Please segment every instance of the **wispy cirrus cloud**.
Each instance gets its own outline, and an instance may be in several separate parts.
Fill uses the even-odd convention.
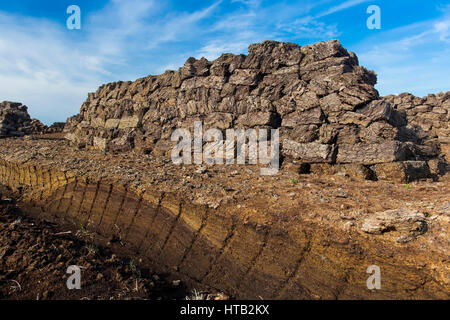
[[[311,11],[329,1],[301,1],[293,3],[273,3],[263,6],[263,1],[255,0],[232,0],[233,3],[239,2],[249,7],[245,10],[239,10],[224,15],[216,22],[211,26],[212,36],[207,37],[207,43],[198,50],[196,56],[204,56],[210,59],[217,58],[222,52],[246,53],[249,44],[269,39],[283,41],[297,41],[301,39],[308,41],[314,41],[330,39],[339,35],[336,24],[328,25],[326,23],[317,21],[310,16]]]
[[[450,21],[448,20],[444,21],[440,21],[434,24],[434,31],[439,34],[439,38],[441,41],[450,42]]]
[[[385,31],[363,41],[355,46],[361,64],[377,71],[378,75],[378,89],[382,95],[393,94],[398,94],[402,92],[411,92],[420,96],[450,90],[450,83],[447,78],[450,71],[450,42],[448,36],[448,25],[450,25],[450,15],[447,14],[442,18],[416,23]]]
[[[321,39],[325,38],[329,39],[338,37],[341,33],[339,32],[336,24],[327,24],[318,20],[311,16],[308,16],[304,18],[298,19],[288,24],[279,25],[279,29],[290,33],[294,35],[298,38],[312,38]]]
[[[19,101],[38,108],[29,109],[32,115],[41,117],[45,120],[64,120],[68,112],[65,106],[70,105],[80,104],[87,92],[100,83],[101,79],[106,78],[110,75],[102,59],[93,51],[74,47],[72,41],[67,39],[65,34],[58,25],[47,21],[13,16],[0,13],[0,29],[10,31],[0,34],[0,98]]]
[[[373,0],[350,0],[342,2],[338,5],[334,6],[319,13],[315,16],[315,18],[319,18],[327,16],[350,8]]]
[[[111,81],[133,79],[138,77],[136,70],[141,69],[145,75],[157,70],[158,61],[147,59],[154,54],[151,50],[166,42],[176,41],[197,27],[197,22],[208,16],[223,1],[218,1],[207,8],[189,13],[180,13],[172,15],[171,19],[165,19],[160,5],[156,1],[142,0],[123,1],[111,0],[102,10],[87,14],[81,32],[73,33],[60,24],[46,19],[25,17],[0,11],[0,29],[9,31],[0,33],[0,99],[20,101],[30,106],[30,113],[48,123],[55,121],[63,121],[69,116],[76,113],[89,92],[94,90],[103,83]],[[142,64],[134,63],[135,59],[142,59]]]
[[[185,40],[188,37],[194,37],[198,35],[198,32],[202,33],[205,31],[201,29],[199,23],[211,15],[224,0],[219,0],[207,7],[197,11],[187,13],[181,12],[183,13],[170,14],[164,19],[162,19],[160,27],[156,29],[157,31],[152,40],[153,44],[158,44],[166,42]]]

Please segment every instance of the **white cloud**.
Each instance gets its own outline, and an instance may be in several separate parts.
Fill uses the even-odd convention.
[[[434,30],[439,34],[439,38],[442,42],[443,41],[449,42],[450,40],[450,19],[448,20],[437,22],[434,26]]]
[[[448,74],[450,73],[450,47],[445,27],[435,27],[444,25],[449,20],[445,17],[437,20],[421,22],[382,32],[364,41],[352,49],[358,53],[360,63],[365,66],[376,71],[378,75],[378,83],[377,87],[381,95],[396,94],[403,92],[409,92],[419,96],[424,96],[430,93],[449,90]]]
[[[226,53],[246,53],[246,50],[249,44],[247,41],[233,42],[224,41],[216,40],[217,41],[212,41],[203,47],[199,50],[196,56],[197,58],[204,57],[210,61],[218,58],[221,54]]]
[[[316,15],[316,18],[324,17],[350,8],[361,4],[366,2],[373,1],[371,0],[348,0],[336,6],[330,8]]]
[[[0,12],[0,28],[9,32],[0,34],[0,100],[14,100],[29,104],[31,112],[48,122],[58,120],[65,120],[64,115],[75,113],[74,102],[79,106],[89,90],[93,90],[100,82],[101,78],[109,74],[94,50],[76,50],[74,46],[60,26],[41,20],[10,16]]]
[[[211,27],[210,31],[214,36],[208,39],[207,43],[198,50],[196,56],[204,56],[209,59],[216,58],[225,52],[240,53],[246,53],[249,44],[260,42],[264,40],[292,41],[292,39],[316,39],[321,40],[333,38],[340,34],[335,24],[329,25],[318,21],[308,15],[312,9],[330,0],[323,1],[305,2],[292,4],[282,3],[272,3],[268,6],[262,7],[260,1],[232,0],[232,2],[240,2],[250,7],[246,10],[240,10],[224,15]]]
[[[214,11],[224,0],[220,0],[215,2],[211,5],[203,9],[189,13],[178,13],[174,15],[166,17],[153,35],[152,39],[151,48],[165,42],[184,40],[188,37],[197,37],[199,32],[203,33],[206,30],[202,30],[199,26],[198,23],[211,15]]]
[[[163,25],[158,18],[150,19],[159,13],[160,7],[156,1],[140,0],[123,1],[111,0],[101,11],[87,15],[81,31],[69,31],[62,25],[44,19],[30,18],[0,12],[0,29],[9,31],[0,33],[0,100],[14,100],[28,104],[30,113],[45,122],[64,121],[67,117],[77,113],[88,92],[96,90],[100,84],[111,81],[134,79],[138,77],[130,67],[140,68],[133,60],[139,53],[163,42],[176,40],[194,28],[197,22],[206,17],[220,4],[221,0],[202,10],[173,16],[170,20]],[[145,69],[145,65],[140,66]]]
[[[288,24],[284,24],[277,26],[281,29],[292,34],[297,38],[327,39],[335,38],[341,34],[338,29],[336,24],[328,24],[321,22],[317,20],[312,16],[308,16],[301,19],[298,19]]]
[[[250,7],[256,8],[260,6],[262,1],[263,0],[231,0],[232,3],[242,3],[247,6]]]

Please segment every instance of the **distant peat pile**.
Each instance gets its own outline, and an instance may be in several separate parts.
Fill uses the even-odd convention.
[[[17,137],[22,137],[26,135],[36,135],[56,133],[60,133],[64,130],[65,122],[56,122],[48,127],[36,119],[32,119],[28,113],[28,107],[18,102],[13,102],[5,101],[0,103],[0,138]]]
[[[42,132],[46,128],[40,121],[35,119],[31,119],[29,115],[27,106],[20,104],[22,103],[3,101],[5,102],[0,103],[0,138],[11,137],[22,137],[26,135]]]

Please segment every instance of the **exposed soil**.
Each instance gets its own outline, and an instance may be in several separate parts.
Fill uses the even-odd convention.
[[[14,199],[2,199],[0,203],[0,299],[27,299],[31,300],[54,299],[148,299],[156,300],[167,299],[181,299],[187,296],[184,286],[180,281],[169,282],[161,275],[152,274],[151,270],[139,268],[139,262],[129,258],[117,256],[109,248],[98,245],[87,231],[80,230],[76,233],[62,229],[47,221],[35,221],[23,213],[14,203]],[[81,290],[69,290],[65,284],[70,275],[65,272],[70,265],[75,265],[81,267]]]
[[[169,159],[133,153],[113,154],[69,147],[66,141],[30,138],[0,140],[2,155],[0,166],[0,180],[17,192],[19,207],[34,217],[44,218],[62,225],[71,225],[53,232],[78,231],[82,222],[89,233],[103,235],[103,246],[124,257],[134,257],[137,266],[143,258],[142,266],[168,275],[169,283],[181,279],[189,290],[196,288],[210,292],[222,292],[238,299],[448,299],[449,243],[448,238],[450,206],[448,199],[450,192],[449,176],[404,184],[385,181],[360,180],[344,175],[300,174],[282,170],[275,176],[261,176],[258,166],[176,166]],[[367,275],[366,270],[369,265],[378,265],[383,273],[382,290],[370,292],[366,285]],[[130,278],[129,291],[135,287],[135,278]],[[65,290],[65,277],[59,285]],[[66,265],[59,276],[65,276]]]

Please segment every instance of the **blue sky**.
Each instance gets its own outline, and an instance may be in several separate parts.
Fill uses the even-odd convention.
[[[121,80],[133,80],[151,74],[158,74],[167,69],[178,69],[189,56],[214,59],[224,52],[247,53],[247,45],[269,39],[293,42],[303,45],[336,38],[348,49],[357,53],[361,64],[378,73],[377,88],[382,95],[410,92],[418,96],[450,90],[450,1],[389,0],[304,0],[292,1],[238,0],[195,1],[127,0],[87,0],[55,1],[18,0],[0,2],[0,100],[20,101],[29,106],[31,115],[48,124],[54,121],[64,121],[67,117],[77,113],[88,92],[94,91],[103,83]],[[67,7],[73,3],[81,8],[82,30],[66,29]],[[381,10],[381,30],[370,30],[366,27],[367,9],[371,5],[378,5]]]

